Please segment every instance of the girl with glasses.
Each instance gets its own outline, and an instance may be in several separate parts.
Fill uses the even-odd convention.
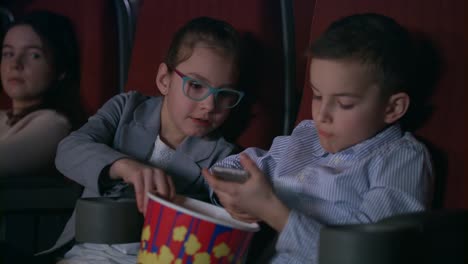
[[[230,112],[242,99],[243,93],[236,88],[239,73],[240,43],[238,34],[232,26],[222,21],[205,17],[200,17],[190,21],[175,34],[165,59],[158,67],[155,78],[155,85],[162,96],[146,96],[134,91],[117,95],[106,103],[86,124],[61,142],[58,148],[56,166],[66,176],[84,186],[83,197],[114,196],[121,196],[130,189],[134,190],[139,211],[145,213],[147,199],[146,192],[151,192],[169,200],[174,198],[176,193],[202,200],[208,200],[208,188],[201,174],[201,168],[210,166],[233,152],[236,147],[223,139],[217,130],[228,117]],[[54,248],[60,247],[74,238],[74,224],[68,224]],[[79,246],[75,246],[66,254],[66,258],[76,258],[80,251]]]

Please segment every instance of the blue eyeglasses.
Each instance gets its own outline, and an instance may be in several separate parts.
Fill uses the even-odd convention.
[[[184,95],[191,99],[195,101],[201,101],[205,99],[212,94],[214,95],[215,101],[216,106],[220,108],[232,108],[239,104],[244,95],[243,91],[238,91],[233,89],[225,88],[215,88],[199,80],[187,76],[176,69],[173,71],[182,78],[183,82],[182,88]]]

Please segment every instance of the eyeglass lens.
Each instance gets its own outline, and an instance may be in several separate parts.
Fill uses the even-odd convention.
[[[215,94],[216,104],[220,107],[225,108],[229,108],[234,106],[238,103],[240,95],[234,91],[232,91],[225,89],[216,89],[210,88],[210,86],[202,82],[189,78],[187,78],[183,87],[185,94],[189,97],[194,100],[202,100],[209,96],[209,95],[213,93]]]

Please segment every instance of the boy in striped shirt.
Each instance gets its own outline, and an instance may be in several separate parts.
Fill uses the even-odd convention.
[[[312,90],[312,120],[302,121],[289,136],[278,136],[273,142],[270,150],[266,151],[256,148],[248,148],[240,154],[228,157],[214,166],[242,168],[250,174],[250,178],[243,183],[222,181],[205,169],[203,174],[225,208],[235,218],[247,221],[262,220],[279,232],[273,263],[317,263],[317,253],[320,228],[325,225],[364,223],[371,223],[395,214],[425,210],[430,205],[432,184],[432,166],[427,149],[408,132],[404,131],[400,124],[410,105],[412,69],[412,45],[408,32],[393,20],[382,15],[372,14],[360,14],[343,18],[333,23],[320,38],[313,43],[310,49],[310,62],[309,83]]]

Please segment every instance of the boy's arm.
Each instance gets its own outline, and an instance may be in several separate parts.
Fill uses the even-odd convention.
[[[251,158],[255,159],[258,165],[262,168],[266,170],[270,167],[268,163],[269,157],[268,152],[264,150],[256,148],[249,148],[245,150],[244,149],[243,153],[247,153]],[[240,162],[240,154],[235,154],[227,157],[215,163],[212,167],[218,166],[219,167],[239,169],[243,168]],[[216,194],[208,183],[206,182],[210,195],[210,199],[213,204],[220,205],[219,199]]]
[[[354,213],[353,218],[357,222],[369,222],[381,219],[392,215],[425,210],[429,207],[432,199],[433,175],[432,167],[429,154],[424,146],[418,142],[416,142],[406,140],[399,143],[403,146],[394,149],[373,159],[369,171],[369,188],[367,192],[363,194],[363,200],[358,211]]]
[[[243,168],[249,172],[251,176],[245,183],[228,182],[219,180],[206,170],[203,170],[203,174],[210,185],[218,195],[222,203],[228,210],[232,209],[245,212],[264,221],[280,233],[280,240],[276,249],[281,250],[280,258],[283,260],[277,263],[317,263],[312,261],[314,256],[309,253],[314,250],[317,236],[313,235],[319,232],[321,225],[311,217],[289,209],[275,194],[265,176],[247,155],[241,153],[240,158]],[[290,262],[294,260],[298,262]]]
[[[283,230],[280,234],[276,246],[278,262],[282,264],[281,260],[295,259],[309,263],[316,263],[318,251],[319,233],[323,225],[340,224],[372,223],[393,215],[423,210],[427,208],[432,186],[432,170],[428,153],[422,145],[418,145],[405,148],[405,147],[379,155],[371,162],[369,180],[370,185],[368,191],[362,194],[362,202],[358,208],[346,207],[336,204],[316,206],[317,208],[306,211],[291,210],[288,220]]]
[[[225,181],[217,178],[206,169],[203,172],[203,174],[210,185],[214,190],[218,196],[221,203],[232,216],[241,220],[250,222],[259,219],[263,220],[279,232],[282,230],[288,218],[289,210],[278,198],[275,194],[270,184],[264,174],[246,154],[244,153],[239,155],[239,159],[244,170],[248,172],[250,176],[248,180],[242,183]]]

